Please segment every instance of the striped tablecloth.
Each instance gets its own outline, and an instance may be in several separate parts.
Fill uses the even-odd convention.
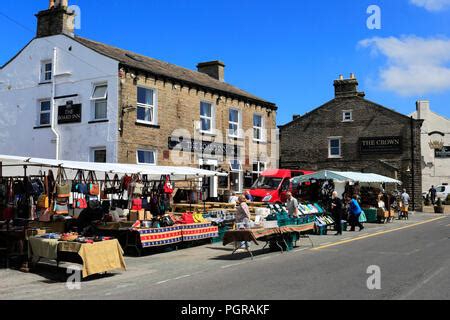
[[[182,228],[177,225],[177,226],[161,228],[149,229],[139,229],[135,230],[140,234],[140,241],[143,248],[162,246],[170,244],[178,243],[183,241]]]
[[[215,238],[219,236],[219,231],[217,226],[214,226],[210,223],[201,223],[199,224],[195,224],[181,225],[183,241],[193,241],[206,239],[211,238]]]

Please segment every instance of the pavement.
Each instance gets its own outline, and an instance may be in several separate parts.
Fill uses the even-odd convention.
[[[289,253],[270,252],[254,245],[255,258],[251,260],[247,253],[231,255],[233,247],[220,244],[207,245],[176,251],[138,257],[126,257],[127,271],[91,277],[82,282],[79,289],[69,290],[66,284],[67,276],[64,263],[58,270],[52,261],[40,263],[33,273],[23,273],[13,270],[0,270],[0,299],[15,300],[27,299],[40,300],[78,299],[83,300],[97,299],[118,300],[220,300],[224,299],[249,300],[360,299],[375,300],[428,299],[450,299],[450,216],[416,212],[408,221],[395,221],[389,224],[366,224],[366,229],[361,232],[345,232],[343,236],[311,236],[314,248],[308,239],[301,239],[299,247]],[[368,282],[374,286],[369,289]]]

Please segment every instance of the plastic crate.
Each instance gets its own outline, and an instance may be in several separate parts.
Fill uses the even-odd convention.
[[[326,225],[318,226],[316,224],[315,230],[315,234],[318,235],[327,235],[328,231],[328,229]]]
[[[225,227],[219,228],[219,236],[215,238],[212,238],[212,243],[219,243],[223,242],[223,239],[226,232],[230,230],[230,228],[226,226],[223,226]]]
[[[363,209],[364,212],[366,216],[368,224],[369,223],[374,223],[378,222],[378,218],[377,209]]]

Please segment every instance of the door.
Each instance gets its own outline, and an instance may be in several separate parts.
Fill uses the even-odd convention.
[[[216,177],[208,177],[210,178],[206,178],[206,180],[203,185],[204,187],[204,199],[209,200],[217,198],[218,194],[218,178]],[[205,170],[216,171],[216,166],[214,165],[201,165],[201,169]]]

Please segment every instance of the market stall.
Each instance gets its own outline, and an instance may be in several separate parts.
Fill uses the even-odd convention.
[[[173,205],[172,196],[177,182],[202,179],[225,174],[195,168],[179,167],[149,166],[126,164],[91,163],[0,155],[0,214],[1,228],[10,233],[12,229],[21,231],[43,229],[45,234],[56,233],[57,242],[74,231],[74,239],[67,242],[73,242],[74,252],[91,252],[85,248],[92,244],[91,250],[98,246],[100,251],[107,246],[98,242],[99,236],[109,236],[101,233],[116,233],[118,241],[123,239],[126,248],[132,237],[137,235],[136,242],[140,249],[151,247],[175,244],[179,242],[191,242],[218,237],[218,227],[198,215],[181,210],[181,217],[173,214]],[[33,240],[34,246],[39,241],[48,244],[53,241],[44,241],[43,236]],[[91,261],[83,260],[83,265],[96,265]],[[65,250],[57,249],[57,255],[64,255]],[[105,255],[97,254],[97,259],[106,259]],[[31,256],[37,249],[29,247]],[[68,248],[59,243],[57,248]],[[172,229],[176,231],[174,236]]]
[[[325,209],[329,211],[331,199],[331,194],[335,189],[343,199],[347,195],[351,196],[356,195],[365,213],[368,222],[389,222],[394,214],[392,207],[393,202],[392,198],[398,185],[402,185],[401,181],[380,175],[371,173],[347,172],[343,172],[324,170],[316,173],[293,178],[292,183],[297,186],[297,197],[302,201],[320,201]]]

